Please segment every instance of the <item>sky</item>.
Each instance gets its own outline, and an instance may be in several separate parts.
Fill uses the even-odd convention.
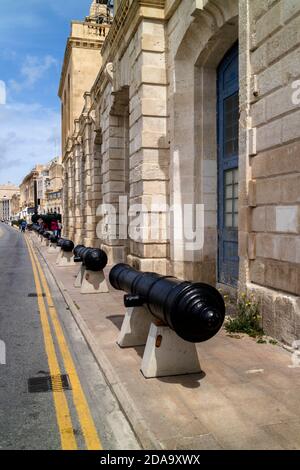
[[[72,19],[81,20],[88,15],[91,0],[0,0],[0,158],[0,185],[9,182],[19,185],[25,175],[38,163],[44,163],[59,155],[61,151],[60,140],[60,102],[57,94],[66,41],[70,31],[70,23]]]

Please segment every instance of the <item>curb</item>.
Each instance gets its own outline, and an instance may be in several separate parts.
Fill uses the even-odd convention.
[[[38,246],[31,237],[32,242],[37,249],[40,255],[43,259],[70,310],[74,319],[85,339],[96,361],[104,376],[108,386],[111,391],[116,398],[119,404],[121,409],[125,415],[143,449],[148,450],[162,450],[161,446],[149,428],[144,418],[140,413],[131,397],[124,386],[121,382],[118,375],[114,370],[106,354],[100,348],[80,314],[77,307],[73,301],[70,295],[61,282],[56,277],[53,269]]]

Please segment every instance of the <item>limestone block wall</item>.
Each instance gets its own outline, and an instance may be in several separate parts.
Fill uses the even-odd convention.
[[[83,180],[85,198],[82,202],[83,206],[84,230],[83,243],[87,246],[91,246],[98,247],[100,242],[97,237],[96,230],[97,221],[96,216],[97,207],[100,203],[100,182],[98,181],[99,177],[99,156],[96,151],[95,144],[96,135],[95,130],[95,121],[94,114],[90,109],[85,117],[84,136],[84,142],[85,162]],[[87,97],[90,102],[90,95]]]
[[[269,333],[289,343],[300,336],[300,156],[300,103],[292,99],[295,92],[293,82],[300,77],[300,3],[292,0],[248,2],[250,15],[249,30],[251,75],[250,112],[251,117],[250,146],[251,183],[249,187],[249,207],[251,205],[249,227],[249,251],[250,265],[249,279],[252,289],[254,285],[264,286],[256,289],[261,298],[265,327]]]
[[[65,158],[64,165],[64,189],[63,193],[64,201],[63,232],[63,236],[69,239],[74,239],[75,229],[74,225],[75,215],[75,178],[74,165],[73,152],[71,147],[69,147],[68,152]]]
[[[135,266],[143,270],[155,270],[165,274],[169,269],[169,261],[168,224],[167,215],[163,207],[156,209],[155,205],[165,205],[169,203],[169,145],[168,128],[167,89],[168,83],[166,65],[166,46],[164,21],[153,19],[143,19],[129,47],[129,61],[131,65],[131,71],[129,92],[130,104],[130,144],[129,148],[130,160],[130,205],[141,204],[141,223],[142,229],[139,237],[130,240],[130,252],[129,261]],[[150,227],[154,228],[147,213],[152,203],[152,216],[156,217],[157,233],[151,233]]]
[[[89,162],[91,174],[90,176],[91,180],[90,191],[88,195],[88,205],[86,209],[89,220],[86,227],[86,235],[85,244],[91,246],[100,247],[101,241],[97,234],[97,228],[100,218],[97,214],[98,209],[102,201],[101,187],[102,179],[101,173],[102,157],[101,149],[102,137],[100,130],[96,126],[96,119],[94,114],[90,113],[89,117],[90,119],[90,124],[88,129],[89,137],[88,139],[90,151],[89,157]]]
[[[202,209],[204,213],[197,230],[203,232],[203,244],[200,240],[192,251],[187,245],[184,231],[186,223],[184,217],[171,221],[170,246],[170,255],[172,272],[179,277],[205,281],[212,284],[216,284],[217,249],[217,151],[216,108],[217,104],[216,71],[219,63],[227,51],[238,39],[239,16],[238,1],[214,1],[196,2],[192,0],[178,3],[166,27],[168,46],[168,104],[170,143],[170,199],[173,206],[191,205],[195,220]],[[181,236],[175,228],[181,221]],[[168,2],[168,8],[172,10],[175,2]]]
[[[101,148],[101,195],[103,204],[112,204],[117,214],[117,219],[102,218],[99,224],[103,246],[108,253],[111,262],[128,261],[136,267],[147,270],[156,270],[163,273],[168,271],[168,243],[167,230],[168,226],[166,214],[157,213],[159,221],[158,236],[152,239],[147,227],[147,211],[153,201],[166,203],[168,199],[169,162],[167,128],[167,84],[164,22],[154,17],[141,20],[125,48],[116,52],[113,64],[114,74],[109,80],[103,78],[102,90],[97,99],[97,113],[99,121],[95,123],[101,130],[102,143]],[[140,233],[136,236],[128,235],[128,220],[119,217],[119,197],[126,197],[122,203],[128,207],[139,203]],[[129,221],[137,215],[130,214]],[[120,238],[120,232],[125,236]]]

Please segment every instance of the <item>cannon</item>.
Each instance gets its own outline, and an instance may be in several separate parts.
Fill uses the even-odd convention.
[[[61,247],[62,243],[64,239],[62,238],[58,238],[57,245],[59,247]]]
[[[42,246],[46,246],[48,247],[50,243],[49,238],[50,240],[51,233],[47,231],[44,231],[42,234],[41,238],[42,242]]]
[[[44,239],[43,237],[43,233],[44,235],[45,231],[42,227],[38,229],[37,234],[39,238],[39,239],[42,243]]]
[[[56,263],[58,267],[70,267],[75,265],[73,253],[74,245],[73,241],[66,239],[64,239],[60,238],[57,243],[57,245],[60,249],[60,251],[57,258]]]
[[[124,302],[125,307],[138,307],[145,306],[151,315],[155,317],[173,330],[183,340],[193,343],[203,342],[213,337],[221,329],[225,316],[225,305],[221,294],[212,286],[202,283],[196,283],[180,280],[174,277],[160,275],[156,273],[140,272],[125,264],[118,264],[111,269],[109,276],[110,283],[115,289],[125,291]]]
[[[36,234],[35,235],[39,236],[37,235],[39,235],[39,231],[40,227],[38,224],[33,224],[32,227],[32,232]]]
[[[74,245],[73,241],[66,239],[62,239],[61,243],[60,241],[60,246],[62,250],[62,251],[70,253],[73,252],[74,246]]]
[[[81,261],[86,268],[91,271],[99,271],[103,270],[106,266],[108,261],[106,253],[102,250],[97,248],[87,248],[82,245],[77,245],[73,251],[74,255],[74,261],[79,262]]]
[[[106,267],[108,260],[106,253],[102,250],[98,248],[85,247],[84,245],[78,245],[73,250],[75,263],[82,263],[74,284],[75,287],[81,287],[81,294],[101,293],[108,292],[107,284],[102,270]]]
[[[73,251],[74,255],[74,261],[78,263],[83,261],[81,257],[82,251],[88,249],[83,245],[77,245],[74,249]]]
[[[58,237],[56,235],[52,234],[51,233],[49,239],[50,245],[49,243],[48,253],[57,253],[60,249],[57,244],[58,242]]]
[[[52,234],[51,234],[49,238],[51,244],[57,244],[58,242],[58,237]]]

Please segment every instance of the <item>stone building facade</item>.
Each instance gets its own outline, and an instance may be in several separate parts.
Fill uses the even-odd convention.
[[[13,213],[13,208],[12,201],[13,197],[19,193],[19,188],[16,186],[12,184],[8,183],[9,184],[0,185],[0,220],[9,221],[11,220]]]
[[[111,21],[111,12],[103,2],[92,1],[89,15],[82,21],[73,21],[71,25],[71,33],[67,43],[59,89],[59,96],[61,100],[62,120],[62,158],[64,169],[64,229],[66,234],[77,242],[84,238],[86,243],[90,245],[96,243],[94,232],[95,217],[93,217],[97,203],[99,188],[91,184],[91,175],[94,171],[94,165],[92,153],[89,143],[94,135],[94,120],[90,113],[90,90],[101,67],[102,61],[100,51],[108,33]]]
[[[221,286],[230,291],[250,291],[259,299],[265,332],[289,344],[300,337],[300,84],[300,2],[293,0],[120,0],[115,3],[114,20],[104,25],[105,35],[98,32],[97,41],[89,37],[69,39],[60,90],[63,101],[63,153],[65,196],[65,235],[79,242],[102,247],[108,252],[110,263],[125,261],[142,270],[151,270]],[[64,101],[70,59],[76,50],[77,57],[86,56],[79,73],[75,68],[70,73],[71,82],[80,74],[81,85],[72,89],[70,96]],[[199,243],[192,245],[185,232],[186,223],[183,205],[189,207],[196,228],[201,234]],[[141,229],[138,236],[126,236],[128,221],[123,213],[130,207],[129,222],[138,214]],[[87,34],[89,21],[97,29],[97,20],[90,18],[79,26],[82,36]],[[158,224],[158,236],[149,235],[153,213]],[[65,108],[72,109],[67,133]],[[116,218],[102,209],[108,206],[115,207]],[[86,49],[91,50],[91,41],[95,43],[88,59]]]
[[[18,192],[15,192],[12,197],[11,200],[11,220],[19,220],[20,218],[20,194],[19,189],[18,187]]]
[[[46,213],[46,192],[49,185],[49,165],[38,164],[25,176],[20,186],[20,214],[21,218],[25,219],[29,223],[31,223],[31,218],[35,211],[36,210],[42,214]]]
[[[57,157],[49,163],[48,175],[49,183],[46,190],[45,197],[45,205],[44,209],[46,213],[53,213],[62,214],[63,196],[63,168],[61,160],[62,159]]]

